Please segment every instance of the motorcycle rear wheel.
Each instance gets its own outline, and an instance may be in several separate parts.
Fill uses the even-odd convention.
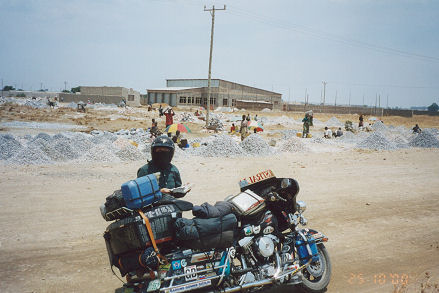
[[[331,275],[331,264],[328,252],[323,244],[318,244],[317,247],[320,259],[320,265],[323,266],[323,273],[318,277],[313,277],[305,268],[303,271],[302,283],[300,285],[305,292],[318,293],[325,292],[328,285],[330,281]]]

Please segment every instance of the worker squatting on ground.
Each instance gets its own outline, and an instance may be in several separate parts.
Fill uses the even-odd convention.
[[[417,123],[414,128],[413,126],[413,133],[421,133],[422,131],[422,130],[418,125]]]
[[[331,138],[333,133],[332,134],[332,130],[327,127],[325,127],[324,136],[324,138],[329,139]]]

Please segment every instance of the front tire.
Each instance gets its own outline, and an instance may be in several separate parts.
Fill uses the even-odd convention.
[[[320,266],[323,266],[323,271],[320,277],[315,277],[311,275],[306,268],[301,272],[303,273],[301,287],[306,292],[310,292],[314,293],[325,292],[328,285],[330,281],[331,275],[331,264],[328,252],[323,244],[318,244],[317,247],[320,259]]]

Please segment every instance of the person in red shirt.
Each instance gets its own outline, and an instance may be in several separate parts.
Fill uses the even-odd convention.
[[[166,127],[167,127],[172,124],[173,124],[173,117],[175,114],[171,107],[170,109],[167,109],[169,110],[164,113],[164,114],[166,118],[166,123],[165,121]]]

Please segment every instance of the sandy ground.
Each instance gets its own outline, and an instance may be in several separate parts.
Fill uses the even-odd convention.
[[[266,158],[226,159],[205,158],[179,159],[175,161],[182,174],[183,181],[195,183],[194,190],[185,198],[195,203],[207,201],[212,203],[238,191],[238,181],[245,176],[270,168],[280,177],[292,177],[297,179],[301,188],[298,198],[307,202],[309,208],[305,213],[311,227],[327,234],[329,238],[327,245],[333,265],[333,273],[328,292],[393,292],[393,285],[408,281],[409,292],[419,292],[419,283],[427,271],[432,277],[430,281],[438,283],[439,275],[439,150],[405,150],[390,152],[362,152],[353,150],[338,153],[316,154],[285,154]],[[119,187],[122,182],[134,178],[137,170],[144,162],[125,163],[14,167],[0,166],[0,224],[0,292],[112,292],[122,284],[111,274],[102,233],[108,224],[102,219],[98,207],[111,192]]]

